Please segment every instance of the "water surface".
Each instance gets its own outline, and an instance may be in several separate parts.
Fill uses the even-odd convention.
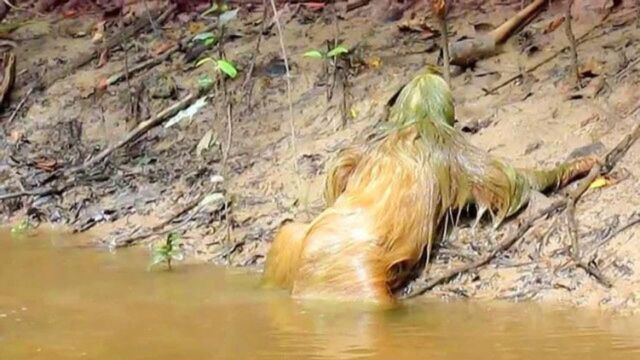
[[[392,311],[377,311],[355,307],[301,304],[291,300],[285,292],[259,289],[259,276],[242,271],[219,268],[209,265],[177,265],[173,272],[147,270],[149,258],[147,251],[129,250],[113,253],[70,246],[64,236],[40,231],[40,235],[21,239],[11,238],[6,231],[0,233],[0,359],[354,359],[640,359],[640,317],[614,317],[594,310],[568,309],[531,304],[455,302],[424,302],[412,303]]]

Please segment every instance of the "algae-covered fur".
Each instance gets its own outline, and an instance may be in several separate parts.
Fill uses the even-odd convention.
[[[389,117],[372,140],[355,144],[341,151],[327,173],[325,192],[327,208],[309,224],[294,223],[285,225],[276,236],[265,265],[265,282],[290,289],[294,297],[339,300],[362,300],[382,303],[394,301],[393,292],[404,284],[425,254],[428,258],[432,244],[445,217],[475,203],[481,215],[488,209],[496,225],[525,205],[532,190],[543,190],[564,185],[571,180],[588,172],[594,163],[592,158],[581,159],[547,170],[518,169],[471,145],[453,126],[455,117],[452,94],[447,84],[433,67],[428,66],[402,89],[390,110]]]

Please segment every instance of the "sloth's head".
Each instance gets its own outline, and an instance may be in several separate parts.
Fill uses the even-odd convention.
[[[455,120],[455,114],[452,93],[447,83],[442,77],[438,68],[432,65],[426,65],[419,72],[400,92],[390,112],[390,121],[397,125],[409,125],[415,123],[430,122],[436,125],[443,125],[452,127]]]

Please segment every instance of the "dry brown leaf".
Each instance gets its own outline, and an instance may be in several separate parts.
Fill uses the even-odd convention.
[[[427,25],[424,18],[416,18],[414,19],[408,19],[399,24],[398,25],[398,30],[402,32],[410,32],[421,33],[425,39],[426,38],[431,37],[439,33]]]
[[[56,160],[43,157],[40,157],[34,161],[34,166],[37,168],[47,172],[51,172],[55,170],[58,166],[58,164]]]
[[[91,41],[95,44],[100,42],[104,39],[105,21],[99,21],[94,27],[94,33]]]
[[[152,53],[155,57],[164,53],[173,46],[173,43],[169,42],[163,42],[159,44],[158,44],[153,48]]]
[[[579,69],[581,76],[586,77],[594,77],[598,76],[602,74],[604,70],[604,63],[593,58],[591,58],[579,65]]]
[[[24,133],[20,131],[16,130],[12,130],[9,135],[9,139],[13,145],[17,143],[22,139],[24,138]]]
[[[96,89],[100,90],[104,90],[107,89],[108,85],[108,79],[104,77],[98,81],[98,86],[97,84]]]
[[[104,66],[108,61],[108,50],[105,50],[100,53],[99,60],[97,67],[98,68],[100,68]]]
[[[446,5],[445,0],[432,0],[431,3],[431,7],[433,14],[437,16],[438,18],[442,19],[445,17]]]
[[[560,25],[564,23],[565,19],[565,17],[564,16],[560,16],[556,18],[551,20],[548,24],[543,31],[544,34],[548,34],[556,30]]]
[[[205,28],[206,27],[204,23],[203,22],[195,21],[197,22],[193,22],[189,23],[188,28],[189,33],[193,35],[197,34],[203,31]]]
[[[381,67],[383,63],[382,59],[380,57],[376,56],[372,56],[366,60],[366,64],[369,68],[376,69]]]

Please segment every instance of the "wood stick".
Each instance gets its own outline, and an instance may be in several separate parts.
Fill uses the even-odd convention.
[[[346,7],[346,11],[348,12],[352,11],[369,4],[370,2],[370,0],[349,0],[347,3]]]
[[[567,6],[565,16],[565,32],[570,45],[571,63],[573,75],[575,78],[574,80],[577,88],[581,88],[580,79],[580,73],[578,64],[577,45],[576,39],[574,34],[572,30],[571,21],[572,21],[571,10],[573,4],[573,0],[569,0]]]
[[[576,39],[576,43],[579,45],[589,40],[588,36],[596,30],[600,28],[604,25],[610,14],[609,12],[603,16],[602,21],[594,25],[590,28],[584,33]],[[524,73],[530,73],[554,59],[569,48],[569,46],[565,46],[542,60],[536,64],[526,69]],[[482,96],[492,94],[496,91],[504,87],[512,82],[522,78],[523,72],[521,72],[507,79],[495,86],[489,89],[483,89],[484,93]]]
[[[33,88],[29,88],[26,93],[18,104],[8,120],[7,119],[6,126],[10,125],[17,116],[19,112],[33,91]]]
[[[455,65],[469,67],[479,60],[487,58],[495,55],[499,48],[516,30],[524,25],[527,21],[531,20],[534,16],[543,6],[546,0],[534,0],[532,3],[514,15],[514,16],[492,31],[476,38],[462,40],[451,44],[449,49],[451,58],[451,64]]]
[[[15,82],[16,56],[13,51],[4,52],[3,61],[4,70],[2,82],[0,84],[0,106],[4,107],[4,105],[8,99]]]
[[[157,115],[150,119],[139,123],[137,127],[131,131],[124,137],[114,144],[105,149],[96,156],[90,159],[79,166],[68,171],[68,174],[72,174],[84,170],[97,164],[105,159],[116,150],[122,147],[131,141],[136,139],[154,127],[169,119],[172,116],[191,105],[197,98],[197,93],[190,93],[183,99],[158,113]]]
[[[109,156],[116,150],[136,139],[151,129],[167,120],[172,116],[191,105],[198,97],[196,93],[191,93],[183,99],[158,113],[156,116],[148,120],[141,122],[138,126],[117,142],[113,144],[101,152],[96,156],[86,161],[82,164],[76,167],[57,174],[56,177],[68,177],[78,172],[80,172],[101,162]],[[72,178],[60,187],[50,187],[39,190],[28,190],[8,194],[0,195],[0,201],[25,196],[39,196],[54,193],[62,192],[67,188],[75,184],[75,179]]]

